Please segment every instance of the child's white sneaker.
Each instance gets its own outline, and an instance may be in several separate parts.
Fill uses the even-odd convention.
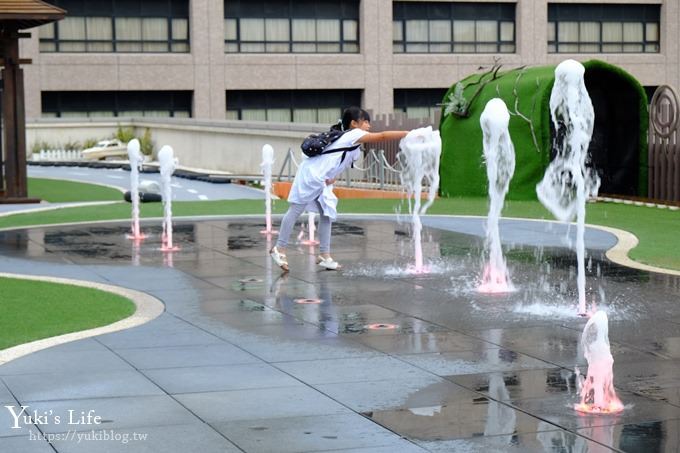
[[[280,253],[275,245],[270,251],[270,255],[273,260],[276,264],[278,266],[283,270],[287,272],[289,271],[289,268],[286,255]]]
[[[337,270],[342,268],[342,266],[337,262],[331,258],[325,258],[321,256],[318,256],[317,261],[318,265],[323,268],[327,270]]]

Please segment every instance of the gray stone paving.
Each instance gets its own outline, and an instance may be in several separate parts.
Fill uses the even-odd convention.
[[[595,298],[608,309],[616,383],[627,410],[616,416],[584,416],[571,410],[576,397],[574,367],[585,363],[577,346],[584,321],[573,316],[575,290],[573,253],[565,248],[564,225],[504,220],[501,229],[517,293],[487,297],[473,290],[481,265],[478,255],[483,244],[483,219],[426,218],[424,253],[441,273],[413,276],[397,272],[410,262],[411,245],[393,218],[344,218],[334,226],[334,249],[346,268],[338,273],[318,271],[308,247],[293,246],[288,253],[293,271],[282,276],[267,257],[268,240],[260,235],[261,222],[233,219],[177,222],[179,252],[167,256],[160,252],[158,232],[144,223],[151,236],[137,250],[125,239],[126,223],[0,232],[0,271],[68,277],[109,283],[145,291],[163,300],[168,311],[145,326],[42,350],[0,367],[0,402],[58,415],[63,419],[93,410],[104,419],[100,425],[49,422],[13,430],[9,411],[0,411],[0,451],[133,452],[415,452],[676,451],[680,446],[680,316],[678,279],[624,268],[608,262],[603,252],[616,242],[610,234],[589,230],[586,241],[591,261],[588,272],[589,300]],[[367,324],[394,323],[393,330],[369,330]],[[319,304],[298,304],[297,299],[319,299]],[[50,444],[36,436],[54,435]]]

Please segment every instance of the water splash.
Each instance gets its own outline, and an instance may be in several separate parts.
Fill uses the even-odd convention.
[[[175,170],[177,163],[172,147],[165,144],[158,153],[158,158],[160,165],[161,184],[162,190],[162,196],[164,211],[162,242],[161,251],[174,251],[180,249],[173,245],[172,207],[172,196],[171,177]]]
[[[269,235],[278,233],[272,228],[271,211],[272,177],[272,167],[274,160],[274,151],[271,145],[265,144],[262,149],[262,162],[260,166],[262,170],[264,178],[265,202],[265,216],[266,226],[264,231],[263,229],[260,233]]]
[[[594,123],[594,110],[584,83],[584,66],[573,60],[566,60],[556,67],[555,74],[555,81],[550,100],[551,115],[555,131],[554,150],[556,155],[548,167],[542,181],[538,184],[536,189],[539,200],[557,218],[562,221],[572,221],[575,217],[577,221],[576,248],[578,268],[577,280],[579,301],[578,314],[586,315],[585,276],[585,253],[584,240],[586,208],[585,204],[588,197],[596,196],[600,185],[600,179],[592,169],[586,167],[588,147],[591,139]]]
[[[499,220],[511,179],[514,173],[515,163],[514,147],[510,138],[508,128],[510,115],[504,102],[498,98],[494,98],[487,103],[480,119],[483,135],[483,149],[489,184],[489,196],[490,202],[486,228],[486,236],[485,253],[488,253],[488,259],[483,271],[482,282],[477,290],[486,293],[504,293],[515,290],[510,280],[505,260],[503,256],[499,231]]]
[[[412,217],[415,262],[413,270],[421,274],[425,269],[423,263],[421,235],[422,225],[420,218],[433,203],[439,187],[439,164],[441,152],[441,140],[439,131],[433,131],[431,126],[410,131],[400,142],[400,152],[396,155],[401,166],[400,178],[408,199],[409,211]],[[429,185],[426,203],[421,206],[421,197],[423,186],[424,179]],[[410,203],[413,197],[413,205]]]
[[[579,412],[596,413],[616,413],[621,411],[625,408],[616,394],[613,383],[613,365],[614,361],[610,351],[610,345],[608,337],[608,319],[605,311],[599,310],[589,319],[582,333],[581,342],[585,357],[588,363],[588,370],[586,378],[579,377],[579,381],[581,397],[581,402],[573,407]]]
[[[140,151],[140,143],[138,139],[131,139],[127,145],[127,149],[130,167],[130,190],[132,206],[132,213],[131,232],[127,237],[136,241],[142,240],[147,237],[140,232],[139,209],[139,170],[141,169],[143,162],[143,157]]]

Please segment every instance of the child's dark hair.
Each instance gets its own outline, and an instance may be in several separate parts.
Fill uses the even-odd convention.
[[[342,118],[336,124],[332,126],[332,129],[341,130],[349,130],[352,121],[371,121],[370,115],[367,111],[356,106],[352,106],[347,108],[343,111]]]

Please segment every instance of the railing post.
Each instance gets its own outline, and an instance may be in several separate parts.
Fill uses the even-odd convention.
[[[384,154],[384,150],[380,149],[382,150],[379,150],[380,156],[380,177],[379,182],[380,186],[380,190],[384,190],[385,170],[385,166],[384,161],[385,163]]]

